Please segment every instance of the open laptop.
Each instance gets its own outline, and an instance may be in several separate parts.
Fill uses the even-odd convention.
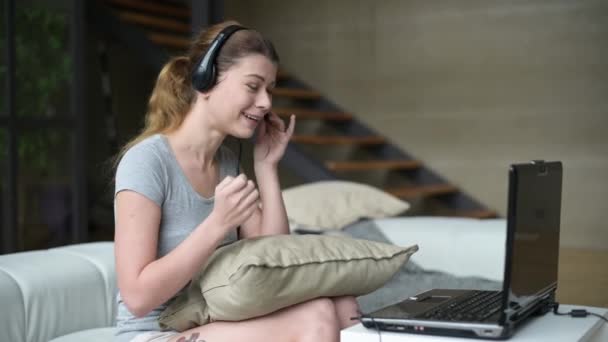
[[[528,163],[510,165],[509,176],[506,250],[504,266],[503,291],[492,291],[433,289],[409,298],[404,301],[365,315],[360,319],[365,327],[382,330],[424,334],[491,339],[508,339],[517,327],[532,315],[546,313],[554,300],[557,282],[560,224],[562,177],[562,163],[558,161],[549,162],[533,161]],[[470,265],[462,267],[475,267]]]

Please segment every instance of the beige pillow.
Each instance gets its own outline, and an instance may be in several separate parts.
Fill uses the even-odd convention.
[[[290,225],[291,232],[298,228],[318,230],[327,229],[340,229],[363,218],[383,218],[396,216],[406,211],[411,205],[390,194],[369,185],[345,181],[322,181],[301,185],[286,189],[282,193]]]
[[[236,321],[262,316],[288,306],[319,297],[327,297],[349,295],[358,296],[372,292],[387,282],[419,247],[415,245],[407,248],[381,243],[338,236],[306,235],[274,235],[238,241],[218,249],[211,257],[201,273],[195,277],[185,292],[178,296],[161,315],[159,322],[162,328],[182,331],[217,320]]]

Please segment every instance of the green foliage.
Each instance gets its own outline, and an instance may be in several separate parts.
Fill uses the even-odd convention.
[[[59,115],[64,116],[69,113],[69,82],[71,78],[71,63],[68,46],[69,28],[67,14],[58,11],[33,5],[17,5],[15,21],[16,87],[16,114],[17,118],[55,117]],[[21,169],[31,174],[43,176],[55,174],[62,169],[57,156],[69,154],[65,149],[69,146],[69,134],[48,128],[23,133],[18,137],[19,155]],[[0,158],[6,159],[6,139],[0,134]],[[7,70],[4,58],[0,67],[0,79],[5,83]],[[6,90],[3,89],[0,105],[4,112]],[[2,27],[1,43],[4,49],[6,42],[6,33]]]

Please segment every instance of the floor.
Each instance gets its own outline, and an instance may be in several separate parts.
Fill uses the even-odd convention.
[[[569,304],[576,304],[603,307],[608,307],[608,250],[593,250],[573,248],[560,248],[560,256],[558,282],[557,299],[560,303]]]

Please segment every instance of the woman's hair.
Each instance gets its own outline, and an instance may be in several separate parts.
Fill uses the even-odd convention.
[[[145,139],[157,133],[168,133],[178,128],[182,123],[196,98],[196,92],[191,83],[191,75],[195,65],[207,50],[214,39],[225,27],[232,25],[240,25],[237,21],[229,20],[212,26],[200,32],[198,36],[193,40],[189,52],[184,56],[176,56],[170,59],[163,67],[159,74],[149,100],[144,127],[138,135],[124,145],[117,155],[114,161],[116,167],[124,154],[130,148]],[[255,30],[248,29],[238,31],[232,34],[222,47],[216,57],[216,68],[218,77],[235,64],[241,58],[249,55],[258,54],[265,56],[275,64],[279,65],[279,58],[272,43]]]

